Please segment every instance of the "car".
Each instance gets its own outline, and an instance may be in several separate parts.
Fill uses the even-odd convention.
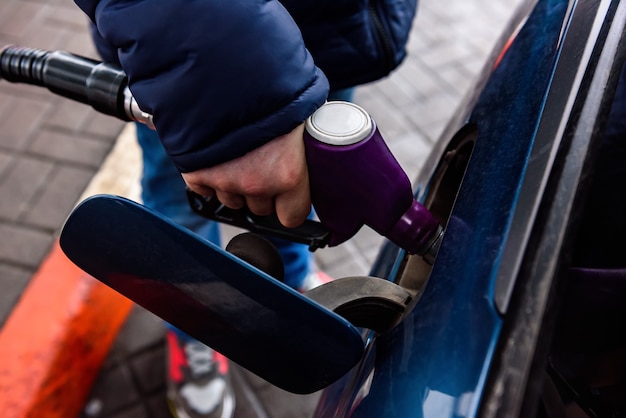
[[[397,326],[381,335],[366,331],[366,351],[359,365],[323,393],[315,417],[499,417],[623,416],[626,412],[624,309],[626,272],[623,241],[617,237],[623,232],[624,196],[619,169],[604,175],[604,171],[618,155],[619,146],[603,147],[604,133],[624,59],[624,3],[613,1],[541,1],[523,3],[475,87],[447,127],[415,183],[416,195],[440,220],[447,230],[433,266],[389,243],[382,250],[370,273],[413,291],[416,295]],[[616,115],[620,109],[618,102],[612,110]]]

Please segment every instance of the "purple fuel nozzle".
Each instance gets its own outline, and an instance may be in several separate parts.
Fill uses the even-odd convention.
[[[357,105],[346,102],[328,102],[319,109],[307,120],[304,138],[313,205],[322,225],[331,231],[330,246],[338,245],[354,236],[363,225],[367,225],[410,253],[422,255],[428,262],[432,263],[443,232],[438,220],[422,205],[414,199],[410,181],[388,148],[374,122],[367,112]]]

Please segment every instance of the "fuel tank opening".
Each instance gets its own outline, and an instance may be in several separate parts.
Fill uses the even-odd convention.
[[[477,125],[469,124],[462,127],[453,137],[441,155],[439,162],[430,179],[423,205],[438,219],[444,230],[452,210],[474,147],[478,132]],[[417,296],[421,291],[426,283],[432,267],[421,258],[406,254],[403,265],[398,276],[397,284]]]

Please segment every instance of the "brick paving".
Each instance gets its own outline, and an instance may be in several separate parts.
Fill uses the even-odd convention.
[[[15,85],[0,80],[0,237],[0,326],[5,322],[22,291],[50,249],[66,217],[80,197],[93,189],[84,190],[96,175],[101,188],[134,197],[137,193],[137,149],[132,143],[132,130],[119,137],[125,124],[112,118],[98,114],[88,107],[56,96],[39,87]],[[472,85],[496,39],[520,0],[492,1],[422,0],[409,45],[409,56],[400,68],[384,80],[358,88],[355,100],[372,114],[392,150],[410,178],[414,178],[462,97]],[[162,321],[137,307],[121,331],[97,379],[81,416],[116,418],[169,417],[165,401],[165,371]],[[10,44],[51,50],[60,49],[91,57],[96,56],[87,33],[85,18],[71,0],[1,0],[0,5],[0,45]],[[242,370],[235,367],[234,378],[237,394],[237,417],[306,417],[312,414],[318,395],[301,396],[283,392]],[[354,239],[338,247],[317,251],[315,260],[323,270],[335,277],[367,274],[383,239],[365,227]],[[110,153],[114,145],[125,137],[122,151]],[[233,234],[233,229],[225,228],[225,235]],[[125,185],[113,184],[121,179]]]
[[[3,238],[0,242],[0,284],[2,296],[0,307],[0,324],[4,323],[30,278],[48,252],[65,218],[109,152],[124,124],[107,116],[96,114],[86,106],[60,98],[39,87],[0,82],[0,197],[0,233]],[[87,56],[96,57],[86,32],[86,19],[71,1],[39,1],[3,0],[0,4],[0,46],[9,44],[45,49],[63,49]]]

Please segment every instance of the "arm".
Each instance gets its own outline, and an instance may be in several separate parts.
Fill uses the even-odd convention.
[[[299,30],[285,9],[276,0],[182,1],[167,0],[162,2],[103,0],[75,0],[95,23],[101,36],[117,50],[120,63],[128,75],[132,92],[142,107],[153,114],[158,133],[168,153],[193,189],[205,194],[214,189],[231,207],[238,207],[245,199],[253,211],[265,213],[272,201],[292,214],[281,216],[281,221],[291,225],[297,223],[304,206],[303,191],[295,192],[293,187],[308,187],[303,152],[293,151],[284,152],[289,165],[281,159],[268,164],[269,153],[275,153],[287,143],[292,144],[298,141],[285,141],[282,136],[293,131],[325,100],[328,89],[327,80],[313,62],[302,41]],[[301,138],[301,129],[287,136]]]

